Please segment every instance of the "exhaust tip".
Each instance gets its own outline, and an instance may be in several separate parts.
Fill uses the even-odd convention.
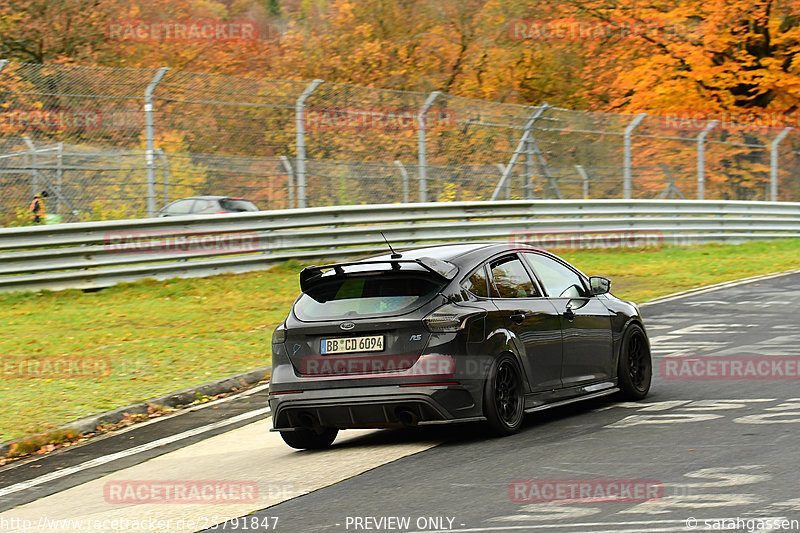
[[[297,415],[298,422],[302,428],[309,429],[313,429],[318,425],[317,420],[315,416],[309,412],[302,412]]]
[[[403,425],[408,426],[416,426],[419,420],[418,416],[415,412],[408,408],[399,408],[395,410],[395,416]]]

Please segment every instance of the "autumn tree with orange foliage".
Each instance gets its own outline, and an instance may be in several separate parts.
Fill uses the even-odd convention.
[[[531,105],[546,100],[556,105],[608,111],[672,110],[795,109],[800,92],[797,62],[800,41],[800,1],[682,0],[669,4],[650,4],[627,0],[572,0],[558,5],[538,0],[357,0],[152,0],[145,2],[82,0],[0,0],[0,51],[5,59],[35,62],[77,62],[107,66],[160,67],[268,78],[313,79],[403,90],[433,91]],[[108,38],[108,24],[115,20],[190,20],[252,20],[259,26],[259,39],[222,41],[142,42]],[[514,39],[509,26],[519,20],[544,22],[558,20],[579,24],[594,23],[628,30],[607,37]]]
[[[22,62],[39,63],[70,63],[95,64],[106,59],[99,54],[106,44],[103,28],[105,23],[114,13],[114,6],[109,2],[101,0],[0,0],[0,58]]]
[[[544,101],[559,107],[622,113],[635,113],[765,121],[770,125],[797,124],[800,81],[797,56],[800,49],[800,1],[678,0],[667,3],[643,3],[632,0],[567,0],[559,4],[540,0],[160,0],[127,2],[122,0],[0,0],[0,50],[4,58],[16,61],[76,63],[118,67],[159,67],[260,78],[306,80],[321,78],[327,81],[426,93],[437,90],[454,95],[535,106]],[[112,21],[240,20],[251,20],[259,29],[258,40],[145,40],[110,38],[108,27]],[[709,180],[729,188],[723,194],[741,198],[744,190],[762,190],[765,160],[744,147],[738,151],[708,150]],[[639,158],[683,165],[697,153],[691,142],[677,142],[658,152],[649,142],[636,149]],[[320,131],[319,136],[332,139],[328,149],[351,145],[364,153],[382,153],[394,132],[380,132],[354,146],[346,136]],[[744,145],[764,145],[775,132],[725,131],[718,129],[708,141],[732,141]],[[584,155],[597,160],[620,161],[616,142],[583,147]],[[675,126],[675,136],[693,139],[702,125],[694,120]],[[211,132],[222,119],[210,116],[197,120]],[[224,135],[208,145],[229,144]],[[432,137],[433,143],[449,138],[444,133]],[[557,27],[568,28],[566,34],[547,31]],[[487,145],[498,141],[487,135]],[[452,153],[441,161],[455,160]]]
[[[568,4],[573,16],[600,22],[614,28],[638,28],[643,31],[630,31],[626,38],[609,41],[587,40],[585,44],[594,60],[587,64],[585,79],[590,81],[587,91],[600,110],[647,113],[684,118],[673,122],[675,134],[694,138],[705,125],[702,119],[745,123],[776,128],[797,124],[800,83],[798,56],[800,49],[800,21],[797,2],[683,1],[671,6],[641,4],[630,0],[611,2],[573,0]],[[718,197],[746,198],[751,194],[763,194],[768,171],[768,161],[764,150],[752,150],[752,146],[767,146],[779,130],[720,127],[707,138],[734,144],[707,151],[708,181],[717,187]],[[689,142],[675,149],[662,144],[660,152],[651,144],[638,151],[641,158],[684,165],[695,156],[695,146]]]
[[[630,0],[610,2],[571,0],[566,6],[574,17],[604,22],[613,27],[641,28],[646,31],[630,32],[630,37],[610,42],[599,40],[585,41],[594,59],[584,73],[592,80],[594,101],[605,104],[604,109],[628,112],[653,109],[662,111],[696,109],[714,111],[757,109],[794,110],[800,97],[800,76],[798,60],[800,49],[800,2],[708,0],[683,0],[671,6],[644,4]]]

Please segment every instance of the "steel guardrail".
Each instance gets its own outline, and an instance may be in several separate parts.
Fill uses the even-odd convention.
[[[607,239],[608,246],[623,245],[620,235],[678,244],[800,237],[800,203],[674,200],[516,200],[508,201],[364,205],[310,208],[208,216],[192,216],[79,223],[0,229],[0,292],[22,290],[94,289],[145,278],[195,277],[264,269],[286,260],[313,261],[353,257],[386,250],[381,231],[395,247],[453,241],[484,240],[563,244],[571,240],[579,246],[595,239]]]

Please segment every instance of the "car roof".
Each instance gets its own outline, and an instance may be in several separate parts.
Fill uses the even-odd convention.
[[[524,246],[509,242],[483,241],[484,242],[452,243],[401,250],[396,251],[401,254],[403,259],[415,259],[423,257],[428,257],[452,263],[458,266],[469,267],[484,260],[493,255],[506,251],[535,250],[535,248]],[[391,251],[387,253],[369,257],[363,260],[391,260]]]
[[[211,195],[202,195],[200,196],[196,196],[185,198],[188,199],[195,199],[214,200],[218,200],[227,198],[231,198],[227,196]]]

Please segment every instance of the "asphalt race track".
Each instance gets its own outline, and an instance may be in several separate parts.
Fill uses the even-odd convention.
[[[510,438],[486,439],[475,425],[411,431],[342,432],[331,450],[299,453],[284,446],[277,435],[268,433],[267,413],[247,419],[246,414],[264,406],[253,393],[246,409],[233,400],[207,410],[225,412],[216,423],[244,415],[230,427],[217,426],[205,433],[199,430],[215,423],[210,416],[184,427],[198,428],[196,434],[98,465],[86,463],[114,452],[102,450],[102,441],[121,446],[112,436],[83,447],[0,470],[0,531],[73,531],[42,519],[129,520],[127,530],[336,532],[341,531],[514,531],[569,532],[800,531],[800,392],[797,387],[800,352],[800,274],[789,274],[666,300],[642,307],[655,358],[652,394],[642,403],[591,401],[528,416],[524,430]],[[257,496],[248,502],[217,501],[207,504],[120,502],[108,497],[108,483],[140,482],[144,480],[225,480],[255,485]],[[162,440],[141,435],[136,444]],[[215,526],[221,519],[245,516]],[[83,449],[80,462],[71,455]],[[124,435],[140,435],[142,427]],[[76,473],[56,474],[71,467]],[[56,475],[37,484],[37,478]]]

